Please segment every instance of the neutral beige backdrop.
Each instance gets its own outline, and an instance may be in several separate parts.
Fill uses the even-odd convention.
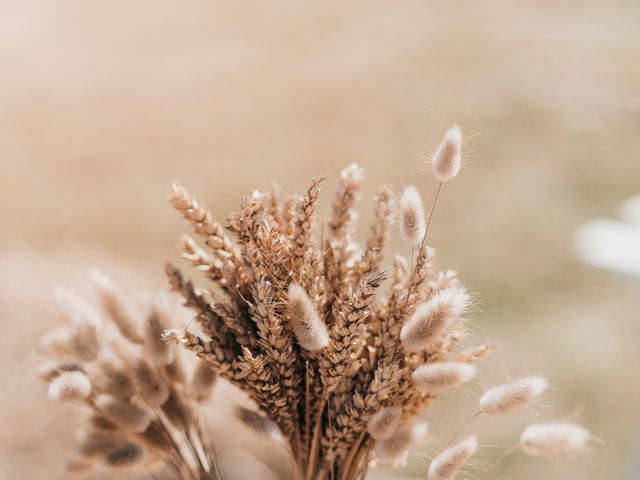
[[[161,262],[175,256],[173,245],[183,226],[165,203],[168,181],[178,178],[223,218],[250,188],[267,188],[273,180],[288,190],[301,191],[315,172],[323,171],[334,181],[340,168],[356,160],[369,172],[361,228],[370,216],[371,198],[378,183],[417,183],[427,198],[434,194],[434,182],[421,164],[445,126],[458,120],[468,136],[464,174],[445,188],[432,231],[442,266],[456,268],[479,299],[475,337],[495,340],[501,348],[470,392],[450,396],[426,416],[436,440],[444,441],[473,409],[474,393],[509,374],[546,371],[557,388],[536,418],[578,417],[604,440],[587,458],[547,463],[514,456],[493,478],[622,479],[628,471],[640,397],[637,288],[620,278],[579,265],[571,252],[571,236],[577,226],[594,216],[615,214],[617,203],[640,190],[640,4],[632,1],[533,1],[271,2],[0,0],[0,310],[0,478],[51,479],[73,443],[73,424],[62,420],[69,410],[50,404],[30,373],[35,340],[55,319],[47,297],[53,285],[65,282],[82,289],[86,270],[95,265],[136,285],[162,286]],[[493,451],[512,443],[529,417],[475,424],[488,446],[479,459],[489,462]],[[394,476],[423,479],[429,455],[439,446],[435,439]]]

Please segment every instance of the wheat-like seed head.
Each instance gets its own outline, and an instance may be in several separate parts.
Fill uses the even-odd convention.
[[[378,440],[385,440],[392,436],[402,419],[402,409],[398,407],[386,407],[375,413],[370,419],[367,424],[367,430],[373,439]]]
[[[530,456],[537,457],[553,457],[583,451],[590,437],[590,432],[580,425],[568,422],[548,422],[529,425],[523,432],[520,438],[520,447],[524,453]]]
[[[134,403],[129,402],[110,397],[106,395],[101,395],[96,400],[96,405],[100,412],[111,422],[124,430],[136,433],[141,433],[148,427],[151,420],[150,414],[144,409]]]
[[[549,383],[545,377],[541,375],[537,375],[524,378],[487,390],[481,397],[479,402],[481,411],[486,415],[491,416],[496,416],[505,415],[511,413],[529,405],[536,400],[547,390]]]
[[[404,241],[409,244],[415,246],[421,243],[426,232],[425,215],[422,199],[416,187],[412,186],[408,186],[404,190],[400,199],[399,222],[401,234]]]
[[[443,390],[456,388],[472,379],[475,375],[477,370],[476,367],[470,364],[459,362],[435,362],[419,366],[412,374],[412,378],[414,383],[419,390],[433,393]]]
[[[61,373],[49,383],[49,397],[54,400],[67,401],[82,401],[87,399],[91,393],[91,383],[84,373],[77,371],[67,371]]]
[[[282,439],[282,434],[275,423],[262,415],[252,410],[242,406],[235,406],[233,413],[236,419],[242,424],[257,434],[273,442],[280,442]]]
[[[218,376],[208,363],[202,362],[199,362],[193,374],[191,385],[195,398],[199,401],[203,401],[208,399],[212,392],[213,388],[216,383]]]
[[[418,306],[411,318],[405,323],[400,333],[400,339],[404,348],[410,352],[416,352],[427,348],[438,342],[446,340],[455,330],[461,317],[469,302],[469,297],[461,286],[450,287],[436,293],[427,301]]]
[[[406,454],[424,440],[428,433],[428,425],[423,422],[418,423],[410,423],[399,426],[389,438],[377,441],[375,444],[375,454],[382,462],[389,463],[395,463],[394,460],[399,460],[402,464],[406,459]]]
[[[474,454],[478,448],[479,444],[476,435],[471,435],[460,442],[446,449],[433,459],[428,470],[428,480],[453,480],[466,463]]]
[[[140,358],[135,361],[133,366],[136,382],[140,395],[144,401],[151,405],[160,406],[166,402],[169,396],[169,389],[159,376],[157,372],[145,359]]]
[[[293,331],[300,346],[309,351],[316,351],[325,348],[329,342],[329,335],[325,324],[319,316],[313,303],[307,294],[301,286],[297,284],[290,284],[288,291],[288,303],[289,319]]]
[[[441,182],[448,182],[457,176],[460,170],[462,161],[461,156],[463,138],[459,125],[453,125],[445,134],[441,142],[437,147],[432,158],[432,164],[434,176]]]
[[[104,460],[107,465],[113,469],[129,469],[131,466],[141,462],[144,456],[144,450],[137,444],[130,442],[119,446],[108,452],[104,455]]]

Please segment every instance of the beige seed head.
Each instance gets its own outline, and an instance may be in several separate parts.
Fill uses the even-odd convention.
[[[91,383],[88,378],[83,372],[76,371],[63,372],[51,381],[48,391],[49,397],[54,400],[65,401],[79,401],[87,399],[91,393]]]
[[[188,406],[185,403],[182,396],[178,392],[174,390],[170,394],[166,402],[164,402],[161,408],[163,412],[174,425],[185,429],[189,424]]]
[[[411,423],[399,426],[389,438],[376,441],[375,446],[375,453],[381,462],[389,462],[404,457],[408,451],[424,440],[428,432],[428,425],[425,423]]]
[[[530,425],[523,432],[520,438],[520,447],[525,454],[535,457],[553,457],[582,451],[585,447],[590,437],[590,432],[581,426],[567,422],[549,422]]]
[[[199,361],[197,366],[193,373],[191,384],[192,386],[194,397],[199,401],[203,401],[210,397],[213,387],[217,380],[217,374],[207,362]]]
[[[101,390],[116,398],[123,400],[129,400],[136,392],[136,387],[133,379],[129,372],[124,368],[116,364],[116,359],[106,359],[101,361],[99,365],[100,369],[100,377],[99,386]]]
[[[77,371],[85,373],[83,366],[79,363],[71,361],[56,363],[51,362],[39,366],[37,369],[38,378],[47,384],[64,372],[70,372]]]
[[[406,324],[401,329],[400,337],[403,347],[409,352],[415,352],[425,349],[434,344],[445,339],[452,333],[469,302],[469,296],[461,286],[456,285],[445,289],[437,293],[426,302],[420,305]]]
[[[140,407],[132,403],[116,399],[105,395],[97,398],[96,403],[97,407],[108,420],[123,429],[137,433],[143,432],[148,426],[151,420],[150,414]]]
[[[437,180],[441,182],[445,182],[449,181],[457,176],[461,167],[461,152],[463,140],[462,134],[458,125],[453,125],[445,134],[442,141],[437,147],[433,155],[432,160],[433,173]]]
[[[288,309],[291,326],[298,342],[303,348],[309,351],[316,351],[325,348],[329,342],[329,334],[326,326],[318,314],[313,303],[303,288],[297,284],[293,283],[289,286],[288,293]]]
[[[97,358],[101,348],[98,338],[98,334],[96,326],[91,323],[81,323],[74,325],[71,340],[71,344],[75,357],[83,361],[89,362],[93,361]]]
[[[476,346],[470,347],[464,350],[457,358],[459,361],[467,363],[475,363],[484,358],[492,354],[496,347],[494,344],[489,343]]]
[[[367,425],[367,429],[372,438],[376,440],[381,440],[388,439],[394,432],[400,423],[402,416],[402,409],[398,407],[386,407],[377,412],[372,416]]]
[[[416,388],[424,392],[437,392],[443,390],[456,388],[472,379],[476,374],[477,368],[473,365],[460,362],[450,361],[452,362],[438,362],[426,364],[419,367],[412,373],[412,378]]]
[[[147,449],[158,452],[159,451],[168,451],[171,447],[171,437],[166,428],[167,427],[157,420],[150,423],[149,427],[141,434],[136,437]]]
[[[549,385],[547,379],[543,376],[538,375],[528,377],[487,390],[481,397],[479,402],[481,411],[486,415],[491,416],[498,416],[508,414],[518,410],[530,404],[539,398],[547,389]]]
[[[85,436],[79,448],[79,453],[81,453],[83,457],[92,458],[103,455],[107,453],[123,443],[123,437],[117,433],[112,431],[103,431],[99,430],[90,432]]]
[[[162,405],[167,399],[169,395],[169,391],[167,386],[148,362],[143,359],[138,359],[134,365],[135,379],[141,395],[144,400],[151,405]]]
[[[274,442],[280,442],[282,439],[282,435],[279,429],[275,423],[269,419],[252,410],[242,406],[236,406],[233,412],[234,416],[245,426],[257,434]]]
[[[90,417],[89,422],[90,426],[96,430],[105,431],[112,431],[117,430],[117,426],[111,422],[103,416],[99,414],[95,414]]]
[[[426,231],[425,218],[425,214],[422,199],[416,187],[412,186],[407,186],[403,192],[400,201],[399,222],[401,234],[404,241],[411,245],[419,245],[422,241]]]
[[[144,450],[140,445],[129,442],[115,448],[107,453],[104,457],[105,464],[111,469],[117,470],[122,469],[127,469],[139,463],[144,458]]]
[[[431,463],[428,470],[428,480],[453,480],[464,465],[473,455],[479,446],[477,438],[474,434],[440,453]]]
[[[151,306],[144,323],[144,341],[147,352],[155,363],[159,366],[166,366],[172,362],[174,353],[170,347],[162,338],[163,331],[168,328],[166,317],[165,306],[167,302],[166,297],[160,295],[153,306]]]

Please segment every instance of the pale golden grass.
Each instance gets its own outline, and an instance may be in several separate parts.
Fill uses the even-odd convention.
[[[181,479],[218,479],[223,475],[214,449],[199,417],[197,403],[207,399],[218,375],[240,388],[252,399],[258,411],[237,405],[233,416],[249,429],[284,449],[292,463],[288,475],[298,480],[361,479],[373,465],[404,466],[411,450],[423,442],[429,427],[415,418],[436,401],[438,393],[459,387],[476,376],[476,362],[494,350],[489,344],[457,351],[466,332],[466,314],[472,299],[453,271],[435,269],[435,250],[428,245],[429,230],[446,172],[433,171],[439,182],[429,213],[424,211],[417,188],[405,188],[397,213],[401,235],[411,246],[409,259],[395,254],[393,279],[382,294],[387,274],[379,268],[387,252],[394,214],[389,187],[380,188],[365,251],[356,242],[357,204],[363,190],[364,168],[352,163],[341,172],[326,229],[316,227],[315,211],[324,177],[316,175],[303,196],[287,195],[275,188],[268,192],[252,191],[241,199],[240,211],[231,213],[224,225],[182,186],[174,182],[170,188],[170,202],[202,242],[183,236],[179,244],[183,256],[208,282],[201,288],[172,264],[165,265],[170,287],[194,314],[194,323],[179,329],[172,328],[166,301],[159,297],[138,309],[115,282],[99,272],[92,272],[103,314],[64,291],[58,295],[70,328],[44,337],[41,347],[50,360],[40,370],[40,378],[49,384],[50,396],[56,400],[81,402],[93,413],[86,436],[89,442],[80,448],[68,470],[91,464],[92,470],[142,472],[155,468]],[[506,415],[531,404],[546,391],[549,382],[539,374],[487,390],[480,399],[480,416]],[[430,463],[428,478],[452,480],[478,446],[474,435],[442,452]],[[201,361],[189,379],[177,355],[162,342],[179,344]],[[460,155],[459,147],[449,130],[435,155]]]

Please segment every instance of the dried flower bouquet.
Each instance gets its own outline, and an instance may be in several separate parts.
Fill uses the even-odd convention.
[[[354,163],[343,170],[333,198],[331,217],[319,227],[315,215],[324,176],[316,176],[302,196],[253,191],[242,199],[241,210],[230,215],[225,226],[179,184],[172,184],[170,202],[190,225],[200,241],[184,235],[180,243],[182,254],[208,280],[200,288],[171,263],[166,268],[171,288],[195,314],[195,325],[163,331],[171,322],[154,303],[141,326],[132,321],[118,288],[102,277],[96,277],[110,323],[104,323],[77,305],[69,310],[74,327],[48,339],[46,350],[55,361],[43,372],[53,398],[83,401],[93,413],[88,433],[72,466],[78,472],[92,471],[99,456],[107,470],[124,466],[167,469],[177,478],[197,480],[219,478],[222,474],[197,414],[197,402],[206,399],[216,374],[235,384],[254,400],[258,411],[237,409],[238,419],[282,445],[290,453],[292,478],[308,480],[325,479],[348,480],[363,478],[372,464],[393,466],[404,462],[410,449],[422,442],[428,427],[415,418],[444,391],[461,386],[476,375],[476,362],[492,352],[492,345],[482,345],[457,352],[471,298],[453,271],[435,271],[434,250],[427,246],[429,226],[441,187],[460,172],[462,135],[458,126],[449,129],[433,155],[433,172],[439,183],[432,208],[426,214],[417,188],[406,187],[397,201],[389,187],[381,187],[376,197],[374,221],[363,248],[355,242],[356,204],[361,194],[364,171]],[[577,425],[559,423],[530,426],[516,446],[532,456],[543,456],[581,450],[590,434]],[[480,399],[478,415],[505,415],[535,402],[548,387],[545,377],[532,376],[488,390]],[[470,436],[446,449],[431,462],[427,473],[429,480],[452,480],[478,447],[476,436]],[[395,220],[411,256],[394,255],[390,279],[382,266]],[[186,377],[166,342],[179,344],[202,359],[192,379]]]

